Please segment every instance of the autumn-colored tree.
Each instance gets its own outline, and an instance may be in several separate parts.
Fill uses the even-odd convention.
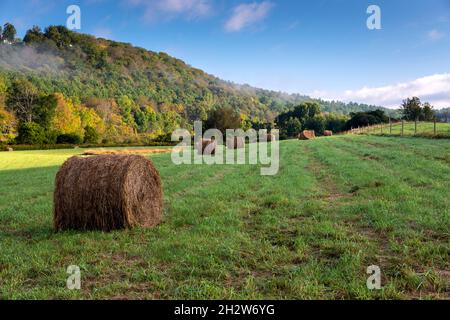
[[[78,105],[77,108],[76,112],[80,118],[81,122],[81,126],[85,129],[83,130],[86,131],[86,127],[93,128],[99,135],[103,135],[105,131],[105,124],[102,118],[96,113],[94,109],[90,108],[87,107],[83,105]]]
[[[0,105],[0,143],[4,143],[9,141],[13,139],[16,135],[17,121],[14,115],[6,110],[4,107]]]
[[[116,103],[113,99],[102,99],[94,97],[92,97],[86,101],[86,105],[91,108],[93,108],[100,117],[106,122],[110,116],[111,114],[118,113],[119,109]]]
[[[62,94],[55,94],[57,101],[57,106],[55,112],[55,116],[52,123],[52,128],[60,134],[77,134],[82,137],[83,133],[83,128],[81,120],[73,103],[70,99],[66,99]]]
[[[134,112],[136,111],[137,107],[133,100],[129,98],[129,97],[125,95],[120,97],[117,102],[120,110],[120,114],[121,114],[125,123],[134,128],[136,125],[134,118]]]
[[[29,81],[25,79],[18,79],[13,82],[7,93],[7,99],[6,103],[9,109],[16,114],[19,120],[26,122],[32,122],[34,119],[35,108],[37,107],[39,98],[39,93],[36,87]]]
[[[120,115],[111,114],[109,121],[106,126],[106,130],[104,136],[105,142],[116,143],[123,143],[137,138],[133,129],[125,123]]]

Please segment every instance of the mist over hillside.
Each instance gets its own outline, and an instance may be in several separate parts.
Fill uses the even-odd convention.
[[[188,110],[196,108],[195,112],[206,113],[212,109],[229,106],[251,118],[255,118],[262,122],[272,122],[277,114],[285,111],[304,101],[318,101],[322,107],[322,111],[347,114],[351,112],[372,110],[378,107],[363,104],[322,101],[298,94],[289,94],[255,88],[222,80],[203,71],[192,67],[182,61],[162,52],[158,53],[135,47],[130,44],[101,39],[88,35],[72,32],[63,27],[48,27],[44,33],[37,29],[29,31],[22,42],[10,45],[5,44],[0,46],[0,72],[9,79],[22,75],[26,77],[43,92],[48,93],[60,92],[66,96],[83,102],[93,97],[111,99],[125,95],[134,100],[145,97],[156,106],[171,104],[181,104]]]

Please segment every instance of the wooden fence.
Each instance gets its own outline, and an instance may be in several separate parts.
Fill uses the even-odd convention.
[[[417,121],[409,122],[405,121],[395,122],[391,121],[388,123],[380,124],[355,128],[353,128],[350,130],[343,133],[346,134],[367,134],[382,135],[405,136],[423,136],[450,137],[450,123],[443,123],[435,121],[431,122],[423,122]]]

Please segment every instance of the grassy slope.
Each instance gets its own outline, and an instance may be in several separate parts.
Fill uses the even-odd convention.
[[[417,135],[428,136],[434,136],[434,124],[431,122],[419,122],[417,126]],[[444,137],[450,137],[450,123],[436,123],[436,135]],[[396,123],[392,125],[392,134],[390,131],[390,127],[388,123],[383,126],[383,134],[401,135],[402,127],[401,123]],[[415,124],[410,122],[404,124],[404,128],[403,133],[406,136],[414,136],[415,132]],[[375,134],[381,134],[381,127],[371,128],[368,133]]]
[[[352,136],[342,136],[308,142],[290,141],[281,143],[281,173],[275,177],[260,177],[258,168],[253,166],[173,166],[169,155],[152,156],[163,178],[166,208],[165,223],[156,229],[124,231],[109,233],[68,233],[54,234],[52,230],[52,196],[54,176],[63,160],[81,150],[70,150],[0,153],[0,298],[9,298],[257,298],[294,298],[449,298],[449,234],[450,142],[419,139]],[[373,263],[382,267],[384,290],[377,292],[367,291],[365,269]],[[73,263],[82,268],[82,291],[76,292],[65,290],[66,268]]]

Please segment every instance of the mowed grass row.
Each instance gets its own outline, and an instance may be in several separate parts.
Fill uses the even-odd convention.
[[[165,196],[165,222],[155,229],[139,229],[109,233],[93,232],[68,232],[55,234],[52,229],[52,199],[54,178],[58,168],[66,158],[83,150],[70,150],[0,153],[0,298],[163,299],[296,299],[449,298],[449,250],[450,210],[449,206],[450,174],[450,142],[435,140],[357,136],[340,136],[303,142],[291,141],[281,142],[280,173],[273,177],[262,177],[258,166],[197,165],[187,166],[174,166],[168,154],[151,156],[162,177]],[[82,269],[82,288],[79,292],[66,289],[66,267],[77,264]],[[366,288],[366,268],[371,265],[381,266],[383,290],[371,291]]]

